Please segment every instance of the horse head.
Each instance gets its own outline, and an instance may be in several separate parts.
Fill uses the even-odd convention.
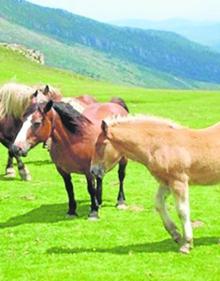
[[[50,100],[56,101],[60,101],[62,97],[61,93],[56,89],[48,85],[47,85],[43,87],[41,86],[36,86],[36,91],[30,96],[31,100],[31,104],[43,102],[46,102]]]
[[[97,178],[103,178],[104,174],[108,171],[112,169],[114,166],[122,157],[118,150],[116,150],[112,144],[111,139],[112,138],[111,133],[108,127],[108,125],[103,119],[101,126],[101,132],[98,137],[96,142],[95,147],[94,153],[92,158],[90,172]]]
[[[24,119],[22,127],[18,133],[13,145],[12,146],[12,152],[16,155],[22,156],[26,156],[29,150],[41,142],[46,142],[50,136],[52,131],[53,125],[53,115],[52,111],[53,101],[50,101],[46,103],[35,104],[31,105],[27,110],[24,115]]]

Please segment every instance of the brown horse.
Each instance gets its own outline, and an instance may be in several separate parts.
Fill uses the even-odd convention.
[[[97,101],[94,97],[87,95],[79,95],[81,96],[69,97],[64,97],[60,100],[63,102],[68,103],[74,107],[78,110],[76,111],[83,112],[85,108],[89,105],[94,104],[92,103],[97,103]]]
[[[130,117],[111,119],[106,120],[102,122],[102,131],[97,140],[95,153],[91,167],[91,172],[97,176],[103,175],[105,171],[105,167],[102,162],[107,156],[107,151],[115,149],[115,153],[118,153],[118,159],[125,156],[146,166],[159,183],[159,188],[156,198],[156,208],[160,215],[166,229],[176,242],[180,242],[181,237],[175,225],[169,217],[165,204],[165,199],[171,192],[175,198],[177,211],[183,227],[183,244],[180,249],[181,252],[188,253],[193,245],[193,239],[192,228],[190,218],[190,213],[188,187],[188,183],[201,184],[214,184],[220,181],[220,140],[219,136],[220,130],[220,123],[208,128],[198,130],[185,128],[170,121],[153,117],[142,116],[140,117]]]
[[[58,100],[61,99],[60,95],[55,89],[47,87],[32,87],[21,84],[15,83],[8,83],[3,85],[0,89],[0,142],[8,149],[8,159],[6,169],[6,177],[15,177],[15,171],[13,167],[13,159],[14,155],[10,149],[11,144],[13,143],[18,132],[21,127],[22,123],[21,119],[23,114],[27,107],[34,103],[39,102],[48,101],[48,99]],[[19,156],[15,156],[18,166],[19,173],[22,179],[26,180],[30,180],[31,176],[28,170],[24,165],[22,161]]]
[[[50,150],[50,154],[52,159],[55,164],[58,171],[63,178],[69,201],[69,207],[68,214],[72,215],[76,215],[76,203],[70,174],[73,172],[77,173],[84,174],[87,180],[87,186],[91,199],[91,210],[89,216],[91,218],[98,218],[98,208],[101,201],[101,179],[98,183],[98,195],[96,192],[94,178],[90,171],[90,164],[92,156],[94,152],[96,139],[100,132],[101,120],[107,116],[118,115],[127,115],[127,111],[120,105],[113,103],[94,103],[86,107],[83,115],[68,104],[62,103],[56,103],[50,102],[46,104],[35,105],[28,109],[23,125],[15,140],[13,148],[14,153],[18,155],[25,155],[33,147],[40,142],[44,142],[49,138],[51,139]],[[115,164],[119,162],[119,169],[120,189],[118,199],[118,204],[123,203],[124,199],[123,186],[123,182],[125,174],[125,169],[127,162],[124,158],[116,160],[114,155],[109,150],[108,167],[112,168]]]

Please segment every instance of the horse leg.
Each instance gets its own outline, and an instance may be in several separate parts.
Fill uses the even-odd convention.
[[[17,156],[15,156],[17,162],[19,174],[22,179],[28,181],[30,181],[32,179],[30,173],[28,169],[24,164],[21,159],[21,157]]]
[[[5,173],[5,177],[10,178],[14,178],[16,175],[15,168],[14,170],[13,163],[13,155],[9,150],[8,152],[8,159]]]
[[[123,184],[125,176],[125,172],[127,164],[127,159],[123,157],[119,162],[118,176],[119,178],[119,191],[117,199],[117,205],[116,203],[117,208],[122,209],[124,209],[126,207],[125,200],[125,196],[123,186]]]
[[[76,209],[77,205],[75,199],[74,190],[70,174],[68,174],[58,167],[57,168],[58,172],[59,172],[63,179],[65,184],[66,192],[67,190],[68,200],[68,204],[69,208],[67,214],[71,216],[77,216]]]
[[[171,236],[175,242],[179,243],[181,240],[181,236],[177,229],[176,225],[173,222],[169,216],[165,203],[167,197],[170,193],[169,189],[166,187],[162,185],[161,185],[158,190],[156,196],[156,205],[155,203],[156,209],[160,215],[161,218],[164,226],[167,231]]]
[[[97,198],[97,192],[95,188],[94,179],[91,175],[87,175],[86,177],[87,181],[87,185],[88,191],[90,195],[91,203],[91,209],[88,217],[90,218],[88,219],[98,219],[98,214],[99,204]]]
[[[98,177],[97,179],[96,177],[97,187],[97,198],[99,206],[102,204],[102,179]]]
[[[193,235],[191,222],[190,217],[189,195],[188,184],[182,182],[176,181],[175,184],[173,191],[176,202],[176,206],[177,212],[182,224],[183,230],[183,244],[180,249],[180,252],[188,254],[193,247]]]

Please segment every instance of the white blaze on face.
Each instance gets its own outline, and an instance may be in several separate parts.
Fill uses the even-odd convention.
[[[14,142],[15,145],[23,149],[28,149],[30,145],[28,144],[27,139],[27,135],[28,129],[31,127],[32,123],[31,124],[32,117],[32,113],[24,122]]]

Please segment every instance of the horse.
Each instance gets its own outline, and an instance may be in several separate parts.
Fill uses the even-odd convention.
[[[62,176],[67,193],[69,205],[68,210],[68,215],[76,216],[76,202],[71,177],[71,173],[85,174],[87,182],[87,188],[90,195],[91,203],[91,208],[89,214],[89,219],[97,219],[99,206],[101,203],[101,190],[102,181],[97,180],[97,191],[95,187],[95,178],[90,172],[90,164],[92,156],[94,152],[96,139],[100,132],[101,120],[107,116],[116,115],[128,115],[127,110],[117,103],[93,103],[85,108],[83,114],[73,108],[70,104],[61,102],[56,104],[51,101],[46,104],[33,105],[28,109],[24,120],[23,125],[16,138],[13,147],[13,152],[17,155],[25,156],[29,150],[39,143],[44,142],[50,138],[50,145],[49,152],[58,172]],[[118,205],[123,204],[125,199],[123,188],[123,183],[127,161],[124,157],[115,161],[115,155],[109,151],[108,164],[109,169],[114,167],[119,162],[119,175],[120,185],[118,197]]]
[[[91,172],[97,177],[102,177],[106,171],[102,161],[107,157],[108,150],[114,150],[118,155],[118,159],[125,156],[146,166],[159,183],[159,188],[156,197],[156,209],[159,213],[165,228],[171,236],[176,242],[180,243],[182,238],[176,226],[170,218],[165,205],[166,198],[171,193],[175,199],[177,212],[183,227],[183,242],[180,248],[180,252],[188,254],[193,246],[193,235],[190,217],[189,194],[189,184],[198,184],[202,185],[213,184],[220,182],[220,123],[204,129],[192,129],[184,127],[168,120],[157,117],[143,116],[130,116],[128,117],[104,119],[101,126],[102,130],[97,140],[95,148],[96,148],[91,164]]]
[[[61,95],[58,91],[53,88],[48,86],[44,87],[40,86],[34,86],[32,87],[21,84],[15,83],[5,83],[0,89],[0,141],[8,150],[8,158],[5,175],[7,177],[15,177],[15,171],[13,167],[13,157],[15,157],[17,161],[19,174],[23,180],[30,180],[31,176],[27,168],[23,163],[20,157],[14,155],[10,149],[11,145],[14,141],[18,131],[21,127],[22,123],[22,116],[27,107],[33,103],[44,101],[48,101],[48,99],[59,100],[61,99]]]

